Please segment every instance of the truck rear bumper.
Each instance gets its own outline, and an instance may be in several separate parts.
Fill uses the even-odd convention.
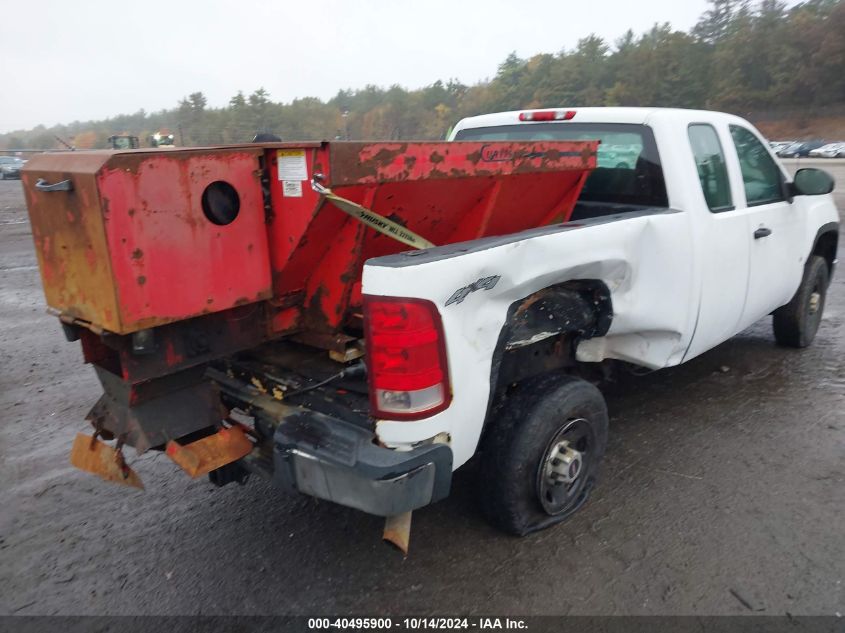
[[[409,451],[397,451],[377,446],[371,431],[336,418],[308,410],[301,410],[286,417],[276,429],[273,441],[274,482],[283,489],[293,490],[380,516],[392,516],[413,510],[445,498],[449,494],[452,469],[452,451],[445,444],[429,444],[416,447]]]

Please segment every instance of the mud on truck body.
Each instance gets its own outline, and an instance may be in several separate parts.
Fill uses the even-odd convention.
[[[158,151],[90,152],[38,156],[22,172],[47,303],[58,314],[69,340],[80,340],[85,360],[93,365],[105,391],[88,416],[95,434],[76,436],[72,463],[112,481],[141,485],[122,457],[122,447],[163,450],[191,476],[207,475],[219,486],[259,474],[280,486],[388,518],[394,541],[406,548],[410,512],[448,496],[453,471],[480,452],[479,498],[489,520],[510,533],[525,534],[565,519],[588,499],[607,442],[608,418],[602,395],[588,377],[607,360],[653,369],[675,365],[698,355],[772,312],[777,342],[798,347],[808,346],[818,328],[836,252],[839,224],[829,175],[809,168],[790,179],[753,127],[739,118],[713,112],[620,108],[507,112],[463,120],[446,143],[280,143]],[[637,159],[601,161],[602,145]]]

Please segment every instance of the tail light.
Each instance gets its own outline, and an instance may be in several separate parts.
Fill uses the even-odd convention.
[[[389,419],[413,420],[430,416],[448,407],[451,398],[445,343],[440,316],[436,306],[428,300],[394,297],[364,296],[364,316],[370,396],[374,416]]]
[[[519,114],[519,121],[545,121],[568,120],[572,119],[577,112],[573,110],[549,110],[547,111],[543,111],[523,112]]]

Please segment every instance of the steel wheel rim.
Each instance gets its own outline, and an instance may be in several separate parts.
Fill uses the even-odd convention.
[[[816,286],[811,293],[809,298],[808,307],[809,315],[814,316],[818,313],[821,303],[821,294],[818,289],[818,286]]]
[[[809,295],[806,310],[808,322],[807,332],[811,338],[814,336],[820,324],[824,303],[824,294],[822,289],[817,281]]]
[[[537,470],[536,491],[538,499],[544,511],[551,516],[557,515],[565,512],[577,504],[589,477],[596,443],[594,432],[586,418],[573,418],[566,421],[555,434],[545,449]],[[577,458],[580,462],[576,469],[572,481],[567,481],[565,477],[554,482],[550,476],[550,469],[559,472],[566,466],[567,474],[572,474],[572,460],[576,459],[572,452],[577,453]],[[558,465],[551,465],[552,459],[564,457]],[[562,454],[561,447],[567,451]]]

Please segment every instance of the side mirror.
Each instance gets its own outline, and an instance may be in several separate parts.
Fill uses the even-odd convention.
[[[827,172],[823,170],[814,168],[802,168],[797,171],[791,184],[790,188],[793,195],[819,195],[828,194],[833,191],[835,184],[833,177]]]

